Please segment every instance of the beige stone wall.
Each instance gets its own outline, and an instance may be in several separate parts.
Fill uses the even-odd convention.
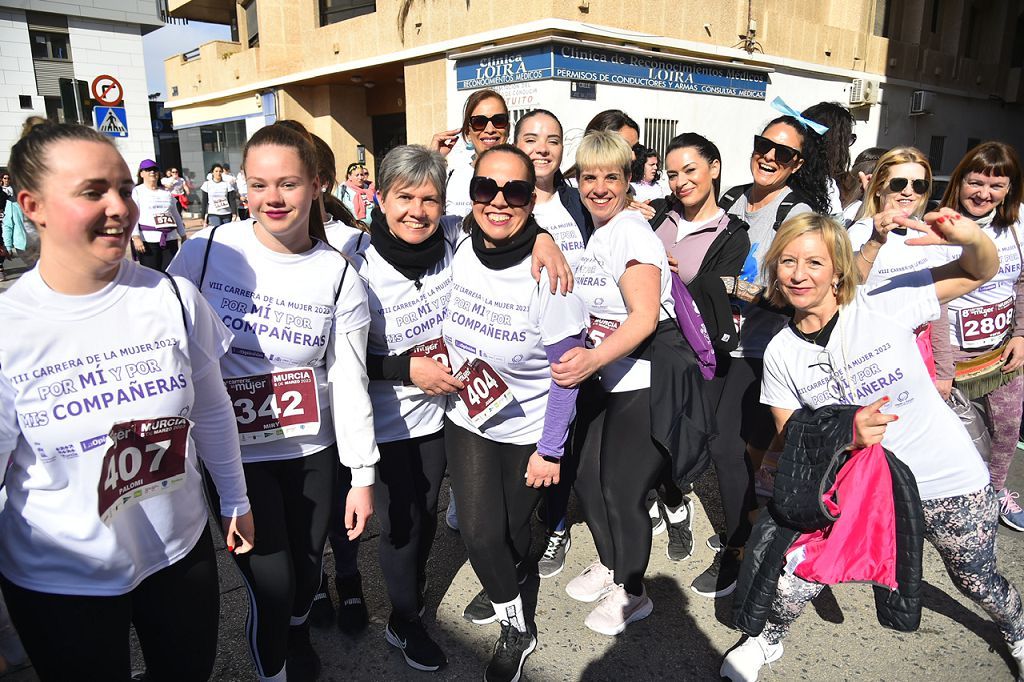
[[[444,130],[446,126],[447,99],[444,85],[446,74],[446,60],[444,55],[436,58],[405,64],[404,74],[406,99],[408,104],[406,126],[409,143],[427,144],[434,133]]]
[[[748,24],[747,0],[522,0],[516,3],[505,0],[378,0],[376,12],[320,28],[317,0],[258,0],[260,47],[221,49],[211,58],[204,46],[200,60],[185,63],[175,57],[166,62],[168,85],[178,86],[178,99],[215,93],[259,80],[271,79],[362,58],[383,57],[405,48],[426,46],[480,31],[508,28],[510,37],[517,26],[546,16],[649,34],[655,44],[659,35],[722,47],[736,47]],[[752,18],[757,23],[752,46],[762,53],[823,65],[972,90],[996,91],[1007,76],[1006,60],[1021,0],[943,1],[939,32],[930,32],[931,0],[895,0],[890,39],[873,35],[877,0],[752,0]],[[961,58],[967,40],[962,30],[971,11],[980,12],[981,46],[977,59]],[[215,0],[178,1],[175,13],[187,17],[192,4],[197,12]],[[241,35],[245,35],[244,11],[236,5]],[[628,37],[629,41],[644,46],[642,37]]]
[[[323,138],[335,153],[339,182],[344,179],[344,171],[348,164],[356,160],[356,145],[364,145],[367,151],[367,163],[372,172],[374,165],[372,150],[372,134],[370,120],[367,114],[365,88],[358,86],[328,85],[312,86],[288,86],[278,91],[278,117],[297,120],[311,132]]]

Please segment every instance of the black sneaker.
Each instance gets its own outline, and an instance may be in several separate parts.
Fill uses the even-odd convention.
[[[290,626],[289,631],[286,666],[287,678],[292,682],[313,682],[319,678],[321,667],[320,659],[310,642],[310,626],[308,622],[297,626]]]
[[[533,631],[521,632],[506,621],[501,621],[501,634],[494,647],[493,655],[485,671],[485,682],[517,682],[521,677],[523,665],[526,659],[534,650],[537,644],[537,639]]]
[[[328,576],[322,573],[322,579],[320,585],[311,605],[309,616],[309,620],[312,626],[320,629],[329,627],[335,621],[335,610],[328,589]]]
[[[432,672],[447,664],[447,659],[443,651],[432,639],[424,628],[419,618],[411,620],[403,620],[392,614],[385,628],[385,635],[387,642],[401,651],[408,665],[417,670]]]
[[[683,561],[692,555],[694,545],[692,531],[692,525],[694,506],[691,500],[684,498],[686,511],[686,519],[676,523],[668,522],[668,543],[666,551],[668,559],[672,561]]]
[[[706,542],[707,547],[715,552],[721,552],[726,545],[727,540],[724,533],[719,533],[709,537]]]
[[[498,619],[491,601],[486,591],[482,589],[471,601],[464,611],[463,616],[467,621],[480,625],[492,623]]]
[[[337,622],[339,629],[347,635],[356,635],[368,626],[368,612],[363,595],[360,574],[356,573],[350,576],[336,578],[336,586],[338,595]]]
[[[735,590],[736,583],[742,560],[740,556],[740,549],[727,547],[722,551],[717,553],[711,566],[693,580],[690,588],[699,595],[711,598],[717,598],[727,596]]]

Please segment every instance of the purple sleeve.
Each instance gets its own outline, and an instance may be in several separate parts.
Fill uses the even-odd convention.
[[[560,458],[563,454],[570,424],[575,415],[575,406],[578,388],[561,388],[552,379],[548,397],[542,434],[536,448],[541,455]],[[565,338],[553,344],[545,345],[545,351],[550,364],[556,363],[570,348],[583,347],[584,332],[577,336]]]

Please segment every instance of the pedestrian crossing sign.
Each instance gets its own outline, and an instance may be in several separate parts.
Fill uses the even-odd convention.
[[[108,107],[96,106],[94,110],[95,125],[100,132],[113,137],[128,137],[128,130],[125,107]]]

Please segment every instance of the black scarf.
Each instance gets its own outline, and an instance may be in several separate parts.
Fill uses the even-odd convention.
[[[520,232],[512,237],[506,244],[492,248],[485,247],[483,230],[476,224],[474,217],[470,214],[464,220],[464,226],[470,229],[473,250],[483,265],[489,269],[496,270],[502,270],[519,263],[525,258],[532,253],[539,228],[538,224],[531,215]]]
[[[383,211],[377,210],[372,213],[370,229],[371,243],[380,255],[391,265],[406,278],[418,282],[434,266],[444,258],[445,248],[442,225],[438,225],[434,233],[420,244],[410,244],[399,239],[391,233]]]

